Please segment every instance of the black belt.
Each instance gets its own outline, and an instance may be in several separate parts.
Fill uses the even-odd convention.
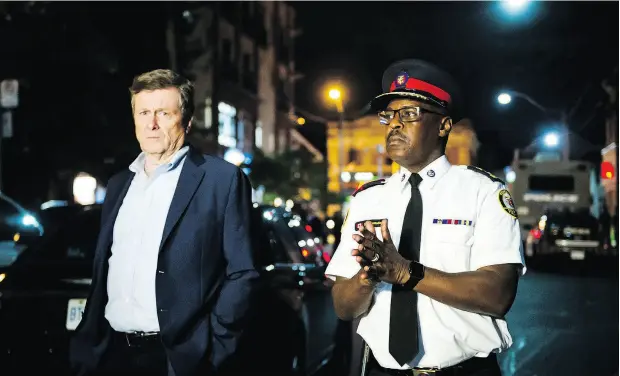
[[[161,336],[159,332],[116,332],[115,330],[114,334],[115,340],[121,343],[125,344],[129,347],[141,347],[146,345],[150,345],[156,343],[161,343]]]
[[[468,375],[481,370],[497,368],[498,366],[496,355],[493,353],[485,358],[474,357],[456,365],[439,369],[440,368],[420,368],[400,370],[381,367],[375,360],[369,365],[369,368],[377,368],[386,374],[393,376],[459,376]]]

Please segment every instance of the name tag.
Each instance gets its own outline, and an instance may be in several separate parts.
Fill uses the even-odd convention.
[[[355,230],[360,231],[362,230],[366,221],[370,221],[372,223],[373,227],[377,228],[381,226],[382,219],[368,219],[366,220],[360,221],[355,223]]]

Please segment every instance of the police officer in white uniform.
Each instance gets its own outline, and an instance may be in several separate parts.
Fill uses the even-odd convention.
[[[449,75],[431,64],[417,60],[406,60],[391,65],[383,75],[383,93],[371,102],[371,110],[379,114],[379,126],[385,127],[386,149],[391,159],[401,166],[401,171],[387,179],[367,183],[354,193],[349,212],[342,229],[342,240],[325,273],[335,281],[333,296],[336,312],[342,320],[359,320],[357,331],[365,343],[361,374],[373,376],[402,375],[447,375],[488,376],[501,374],[495,355],[511,346],[512,340],[504,318],[515,298],[519,278],[525,271],[519,225],[512,199],[503,182],[488,172],[472,166],[452,166],[443,154],[454,119],[458,120],[457,86]]]

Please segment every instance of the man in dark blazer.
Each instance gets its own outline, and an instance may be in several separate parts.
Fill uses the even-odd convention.
[[[70,354],[72,366],[79,375],[167,375],[186,376],[214,374],[233,357],[247,318],[253,289],[258,274],[253,265],[250,226],[252,205],[250,181],[239,168],[219,158],[203,155],[186,143],[185,137],[190,128],[193,109],[193,84],[170,70],[156,70],[136,77],[130,89],[137,138],[143,151],[128,169],[110,178],[103,207],[101,228],[97,244],[91,290],[82,320],[72,340]]]

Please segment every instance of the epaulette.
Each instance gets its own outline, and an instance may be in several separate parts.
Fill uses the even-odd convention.
[[[476,166],[469,165],[468,164],[467,169],[481,174],[487,177],[491,180],[495,182],[498,182],[504,185],[505,185],[505,182],[501,179],[493,174],[487,171]]]
[[[371,181],[364,184],[359,187],[353,192],[352,196],[354,197],[360,192],[372,187],[386,184],[386,179],[379,179],[377,180]]]

